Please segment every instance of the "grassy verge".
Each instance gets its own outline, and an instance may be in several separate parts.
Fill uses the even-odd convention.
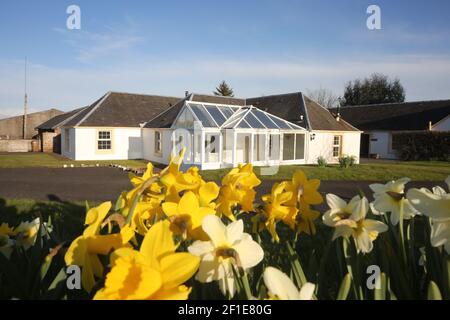
[[[70,166],[72,165],[76,167],[85,166],[105,166],[112,164],[120,165],[132,168],[145,168],[148,161],[140,160],[122,160],[100,161],[74,161],[59,155],[43,153],[24,153],[22,154],[0,154],[0,168],[19,168],[42,167],[51,167],[49,168],[62,167],[65,165]]]
[[[344,169],[337,166],[328,166],[323,168],[313,165],[303,165],[281,166],[276,174],[272,175],[261,175],[261,168],[254,168],[260,179],[268,181],[290,179],[294,171],[298,169],[302,169],[309,178],[316,178],[322,180],[376,181],[387,181],[403,177],[407,177],[417,181],[444,181],[450,174],[450,162],[399,162],[378,162],[356,165],[350,168]],[[214,170],[202,171],[202,175],[204,179],[209,180],[220,181],[230,169]]]

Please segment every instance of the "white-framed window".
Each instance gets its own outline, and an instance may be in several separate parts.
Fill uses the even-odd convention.
[[[154,136],[154,149],[155,153],[160,154],[162,153],[162,143],[161,132],[159,131],[155,131]]]
[[[333,157],[336,158],[340,157],[342,153],[342,136],[338,135],[335,135],[333,138]]]
[[[112,134],[111,130],[102,130],[97,132],[97,150],[102,151],[108,151],[112,150]]]
[[[67,127],[65,130],[64,128],[64,150],[67,152],[71,151],[70,150],[70,131]]]

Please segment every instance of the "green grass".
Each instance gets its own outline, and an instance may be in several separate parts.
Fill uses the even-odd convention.
[[[294,171],[298,169],[302,169],[309,178],[316,178],[322,180],[339,180],[362,181],[387,181],[404,177],[408,177],[416,181],[444,181],[450,174],[450,162],[428,161],[403,162],[399,161],[385,162],[381,161],[361,164],[345,169],[332,165],[323,168],[313,165],[302,165],[280,166],[278,172],[274,175],[260,175],[260,168],[255,168],[255,172],[261,180],[281,180],[290,179]],[[203,178],[209,180],[220,181],[223,177],[231,169],[222,169],[218,170],[210,170],[201,172]]]
[[[13,153],[15,154],[0,154],[0,168],[18,168],[41,167],[53,168],[62,167],[65,165],[74,165],[75,167],[79,167],[83,165],[88,166],[94,166],[98,164],[101,166],[107,166],[111,164],[115,164],[133,168],[145,168],[148,161],[140,160],[122,160],[100,161],[74,161],[56,154],[38,153],[27,153],[19,154]]]

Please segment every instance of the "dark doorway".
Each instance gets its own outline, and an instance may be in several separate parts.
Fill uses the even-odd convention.
[[[370,134],[362,134],[361,136],[360,155],[361,158],[367,158],[369,157],[370,141]]]

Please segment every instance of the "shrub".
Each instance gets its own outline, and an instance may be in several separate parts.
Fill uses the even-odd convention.
[[[415,133],[394,133],[392,139],[400,159],[407,161],[430,160],[441,160],[446,161],[450,160],[450,132],[419,132]]]
[[[339,158],[339,164],[341,168],[347,168],[352,167],[355,163],[356,160],[354,156],[343,156]]]
[[[323,156],[319,156],[317,159],[317,163],[319,167],[323,167],[322,168],[327,166],[327,161]]]

